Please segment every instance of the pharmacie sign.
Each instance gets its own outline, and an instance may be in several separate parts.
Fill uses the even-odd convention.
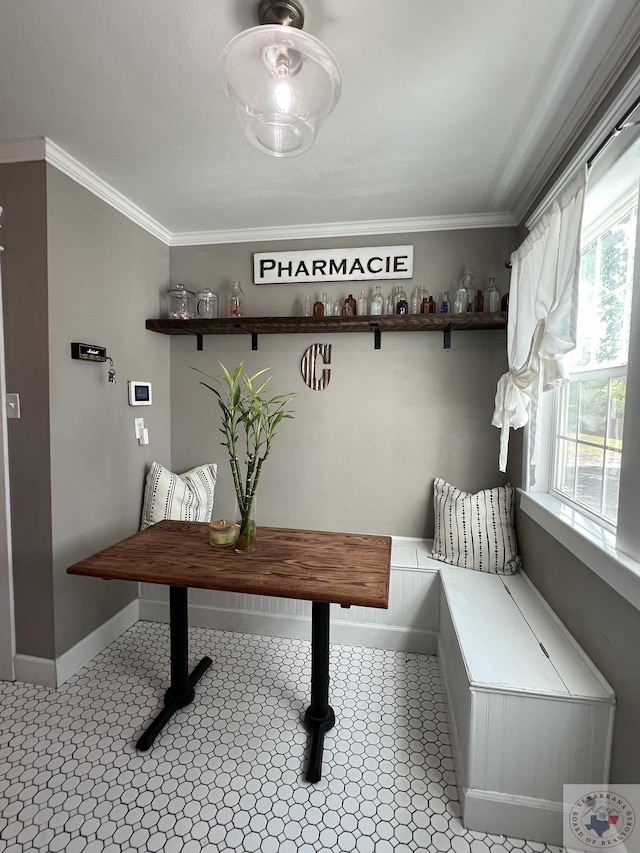
[[[267,252],[254,254],[254,284],[266,284],[370,280],[381,279],[385,280],[411,278],[413,274],[413,246],[365,247],[346,249],[325,249],[290,252]]]

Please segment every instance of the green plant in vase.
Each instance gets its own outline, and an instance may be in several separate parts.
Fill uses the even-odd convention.
[[[292,419],[294,414],[286,407],[296,395],[292,393],[267,397],[264,392],[272,377],[263,378],[269,368],[264,369],[251,376],[243,374],[243,362],[230,373],[221,362],[222,376],[214,377],[201,371],[213,384],[201,381],[217,398],[222,418],[220,430],[224,437],[221,444],[227,448],[238,508],[239,531],[235,546],[238,551],[255,551],[255,531],[254,508],[256,492],[264,463],[270,452],[273,439],[277,428],[284,419]],[[243,451],[246,455],[244,466],[241,461]]]

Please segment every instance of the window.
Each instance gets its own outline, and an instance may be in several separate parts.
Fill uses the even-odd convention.
[[[581,245],[579,301],[575,351],[570,355],[571,382],[553,393],[553,413],[548,446],[550,450],[548,488],[549,493],[607,530],[615,533],[618,522],[620,484],[624,474],[623,442],[634,280],[634,266],[638,228],[638,183],[640,176],[640,133],[614,144],[608,154],[595,164],[589,178],[585,200]]]
[[[581,238],[580,294],[576,333],[577,346],[570,357],[571,383],[541,396],[540,407],[539,455],[535,483],[527,479],[528,461],[523,468],[524,489],[520,493],[520,509],[640,612],[640,401],[640,219],[638,215],[640,171],[640,123],[619,133],[594,163],[589,176],[585,198]],[[525,430],[525,461],[531,435]]]
[[[557,391],[551,491],[612,527],[616,525],[621,464],[635,248],[637,209],[637,175],[636,188],[611,203],[611,193],[603,193],[601,181],[594,190],[595,202],[588,190],[585,206],[585,225],[583,229],[580,274],[580,292],[576,347],[570,384]],[[613,182],[612,189],[620,191],[620,182]],[[633,179],[634,168],[628,168],[629,180]],[[602,179],[611,184],[611,174]],[[607,202],[605,211],[597,208]],[[613,173],[619,177],[620,169]]]

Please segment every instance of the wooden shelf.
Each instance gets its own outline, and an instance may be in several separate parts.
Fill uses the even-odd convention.
[[[374,334],[374,347],[379,350],[381,332],[418,332],[439,331],[445,333],[445,347],[448,348],[451,330],[475,331],[480,330],[506,329],[507,312],[483,313],[362,316],[348,317],[263,317],[221,318],[204,320],[196,319],[147,319],[146,329],[166,335],[195,335],[198,339],[198,349],[202,349],[202,335],[248,334],[252,335],[252,348],[257,350],[257,335],[262,334],[294,334],[324,332],[341,333],[367,332]]]

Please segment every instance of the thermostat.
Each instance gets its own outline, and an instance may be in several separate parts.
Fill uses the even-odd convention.
[[[131,380],[128,382],[129,396],[129,405],[133,406],[152,405],[152,386],[150,382],[138,381]]]

